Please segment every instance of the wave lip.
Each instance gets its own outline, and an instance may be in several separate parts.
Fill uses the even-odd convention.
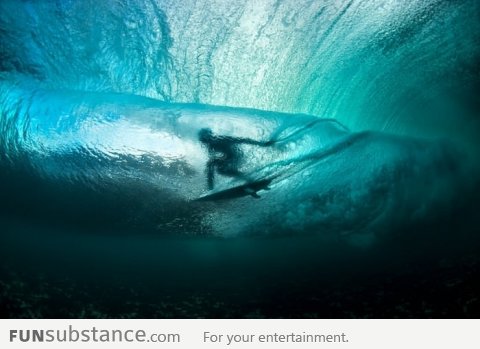
[[[289,0],[281,2],[249,0],[227,5],[205,0],[182,4],[171,0],[159,1],[127,0],[100,4],[92,0],[78,2],[41,0],[34,1],[0,1],[0,72],[31,77],[43,88],[55,90],[71,89],[82,91],[111,92],[140,95],[166,101],[185,102],[253,108],[334,117],[353,130],[380,130],[419,137],[440,135],[473,143],[478,148],[478,63],[480,56],[478,11],[480,4],[477,0],[447,1],[428,0],[411,2],[368,2],[357,0],[342,2],[336,1]]]

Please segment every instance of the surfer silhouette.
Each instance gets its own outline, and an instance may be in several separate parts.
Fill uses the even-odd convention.
[[[273,141],[262,142],[247,138],[240,138],[236,137],[215,135],[210,128],[204,128],[199,131],[199,140],[208,148],[209,158],[206,167],[208,189],[211,190],[214,188],[214,183],[215,171],[219,174],[226,176],[233,177],[246,178],[244,174],[238,169],[243,156],[242,151],[237,147],[241,144],[247,144],[261,146],[263,147],[273,145]]]

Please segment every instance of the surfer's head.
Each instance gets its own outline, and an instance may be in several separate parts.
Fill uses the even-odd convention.
[[[209,142],[213,137],[213,133],[211,129],[209,128],[203,128],[198,132],[199,140],[204,143],[207,142]]]

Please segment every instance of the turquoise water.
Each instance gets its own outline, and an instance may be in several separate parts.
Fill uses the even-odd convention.
[[[315,316],[429,316],[413,305],[417,299],[432,303],[433,316],[474,316],[479,307],[459,313],[470,294],[469,279],[478,272],[478,236],[475,232],[478,185],[479,116],[480,4],[476,1],[266,1],[199,1],[1,1],[0,6],[0,185],[2,277],[1,310],[9,317],[107,316],[154,317],[191,316]],[[238,169],[252,178],[271,178],[270,190],[261,190],[259,200],[248,195],[224,201],[200,202],[194,200],[208,193],[206,174],[208,152],[197,136],[204,127],[218,135],[272,144],[262,147],[245,143],[237,147],[242,156]],[[465,264],[472,265],[472,273],[460,272],[458,308],[445,309],[441,302],[449,280],[446,274],[466,269]],[[368,295],[389,290],[360,281],[373,277],[380,286],[390,277],[392,294],[382,307]],[[227,188],[242,181],[218,174],[215,185]],[[358,304],[349,315],[344,298],[358,297]],[[410,308],[403,314],[393,306],[405,297]],[[424,288],[414,292],[408,285],[426,277]],[[36,293],[18,285],[35,285],[44,291]],[[161,309],[155,293],[169,300]],[[431,288],[438,288],[438,294],[427,294]]]
[[[2,70],[32,76],[50,88],[130,93],[168,101],[247,107],[284,112],[313,114],[320,117],[335,118],[353,130],[371,129],[422,136],[443,134],[475,137],[479,125],[471,119],[476,117],[478,77],[479,4],[476,0],[454,1],[411,1],[407,4],[393,1],[252,1],[234,2],[212,1],[107,1],[100,4],[92,1],[40,1],[32,2],[2,1]]]

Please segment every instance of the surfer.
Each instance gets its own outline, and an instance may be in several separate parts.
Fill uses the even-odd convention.
[[[208,187],[211,191],[214,187],[214,182],[215,170],[220,174],[224,176],[245,178],[245,176],[238,168],[242,157],[242,153],[238,147],[241,144],[247,144],[260,146],[264,147],[273,145],[274,141],[263,142],[247,138],[239,138],[235,137],[214,135],[211,129],[207,128],[204,128],[199,131],[199,140],[207,147],[209,155],[209,160],[206,167]]]

